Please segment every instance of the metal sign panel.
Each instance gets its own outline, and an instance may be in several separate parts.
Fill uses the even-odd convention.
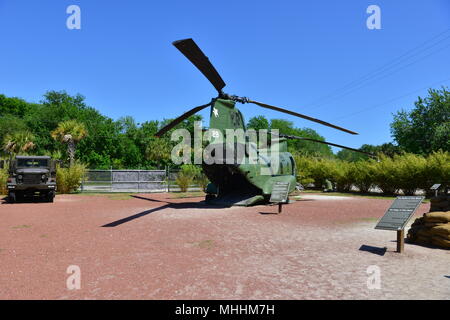
[[[289,192],[290,183],[286,182],[275,182],[273,186],[272,192],[271,195],[270,202],[275,203],[287,202],[287,200]]]
[[[438,190],[440,188],[441,184],[435,184],[429,189],[432,190]]]
[[[391,206],[380,220],[375,228],[376,229],[389,230],[393,230],[395,231],[404,229],[405,226],[409,220],[413,215],[425,197],[423,196],[400,196],[396,198]]]

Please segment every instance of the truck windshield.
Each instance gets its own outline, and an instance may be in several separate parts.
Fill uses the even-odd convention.
[[[48,160],[46,159],[18,159],[18,167],[48,167]]]

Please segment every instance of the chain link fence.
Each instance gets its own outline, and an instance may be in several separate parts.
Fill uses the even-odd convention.
[[[86,176],[83,180],[80,189],[83,192],[139,192],[147,193],[154,192],[173,192],[180,191],[176,181],[179,170],[168,169],[164,170],[114,170],[88,170]],[[189,186],[188,191],[200,191],[201,189],[198,185],[193,184]]]

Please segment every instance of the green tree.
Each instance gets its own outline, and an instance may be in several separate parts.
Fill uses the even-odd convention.
[[[368,144],[362,145],[358,150],[376,155],[378,154],[382,154],[391,158],[395,156],[395,155],[399,155],[403,153],[402,149],[398,146],[391,143],[386,143],[377,146]],[[338,159],[347,161],[351,162],[355,162],[361,160],[367,160],[371,157],[365,154],[351,151],[352,150],[342,149],[336,155]]]
[[[69,120],[67,121],[61,122],[55,130],[51,132],[51,136],[56,140],[68,145],[67,146],[67,150],[70,162],[71,168],[74,163],[76,147],[77,143],[84,138],[87,134],[86,128],[84,124],[75,120]]]
[[[34,140],[35,138],[33,134],[29,132],[25,131],[20,131],[10,134],[6,135],[3,141],[3,150],[12,156],[21,153],[27,153],[35,148]]]
[[[27,131],[29,129],[28,128],[25,123],[22,119],[16,116],[9,114],[5,115],[0,117],[0,142],[4,141],[5,137],[9,134],[10,135],[19,132]]]
[[[257,131],[263,129],[269,130],[269,121],[263,116],[257,116],[255,117],[250,118],[247,124],[247,129],[253,129]]]
[[[13,115],[19,117],[23,117],[29,110],[32,106],[33,104],[28,103],[24,100],[19,98],[13,97],[7,97],[4,95],[0,94],[0,116],[2,117],[9,114],[9,115]]]
[[[415,104],[414,110],[409,111],[401,110],[394,115],[394,120],[391,124],[391,132],[394,139],[402,149],[408,152],[425,155],[430,154],[431,152],[440,150],[445,151],[450,151],[450,93],[444,86],[441,90],[429,89],[428,96],[424,98],[419,97]]]
[[[298,152],[305,155],[309,155],[320,156],[329,158],[334,157],[330,146],[327,145],[309,141],[305,141],[293,139],[288,139],[288,149],[291,153]],[[325,141],[324,137],[320,136],[315,130],[308,128],[304,128],[302,129],[294,127],[293,122],[282,119],[271,119],[270,124],[270,130],[278,129],[281,134],[291,135],[301,137],[310,138],[318,140]]]

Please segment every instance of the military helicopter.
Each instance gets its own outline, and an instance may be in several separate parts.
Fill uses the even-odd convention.
[[[202,167],[205,174],[211,182],[206,189],[206,202],[214,204],[244,206],[249,206],[268,202],[272,194],[276,183],[287,183],[290,194],[296,187],[296,166],[292,154],[287,151],[287,139],[296,139],[325,144],[358,152],[365,153],[359,150],[328,142],[304,137],[291,136],[280,134],[276,135],[269,133],[271,144],[270,146],[277,145],[278,152],[276,154],[277,166],[274,166],[274,158],[268,156],[267,147],[257,148],[255,143],[249,143],[249,132],[246,128],[242,113],[236,108],[236,103],[245,104],[249,103],[257,105],[263,108],[274,110],[314,122],[355,135],[355,132],[327,122],[302,114],[282,108],[255,101],[248,98],[224,93],[223,89],[226,85],[218,72],[192,38],[172,42],[174,46],[208,79],[218,92],[218,96],[214,98],[208,103],[191,109],[169,123],[159,130],[155,136],[160,137],[166,133],[184,120],[207,107],[211,107],[210,116],[209,130],[218,135],[225,137],[227,133],[227,129],[242,130],[245,135],[246,146],[243,146],[245,151],[239,160],[235,157],[231,163],[225,161],[210,163],[203,161]],[[234,145],[225,144],[220,142],[224,149],[223,155],[229,151],[233,155],[243,142],[234,140]],[[220,143],[212,139],[210,144]],[[265,170],[266,174],[261,174]]]

